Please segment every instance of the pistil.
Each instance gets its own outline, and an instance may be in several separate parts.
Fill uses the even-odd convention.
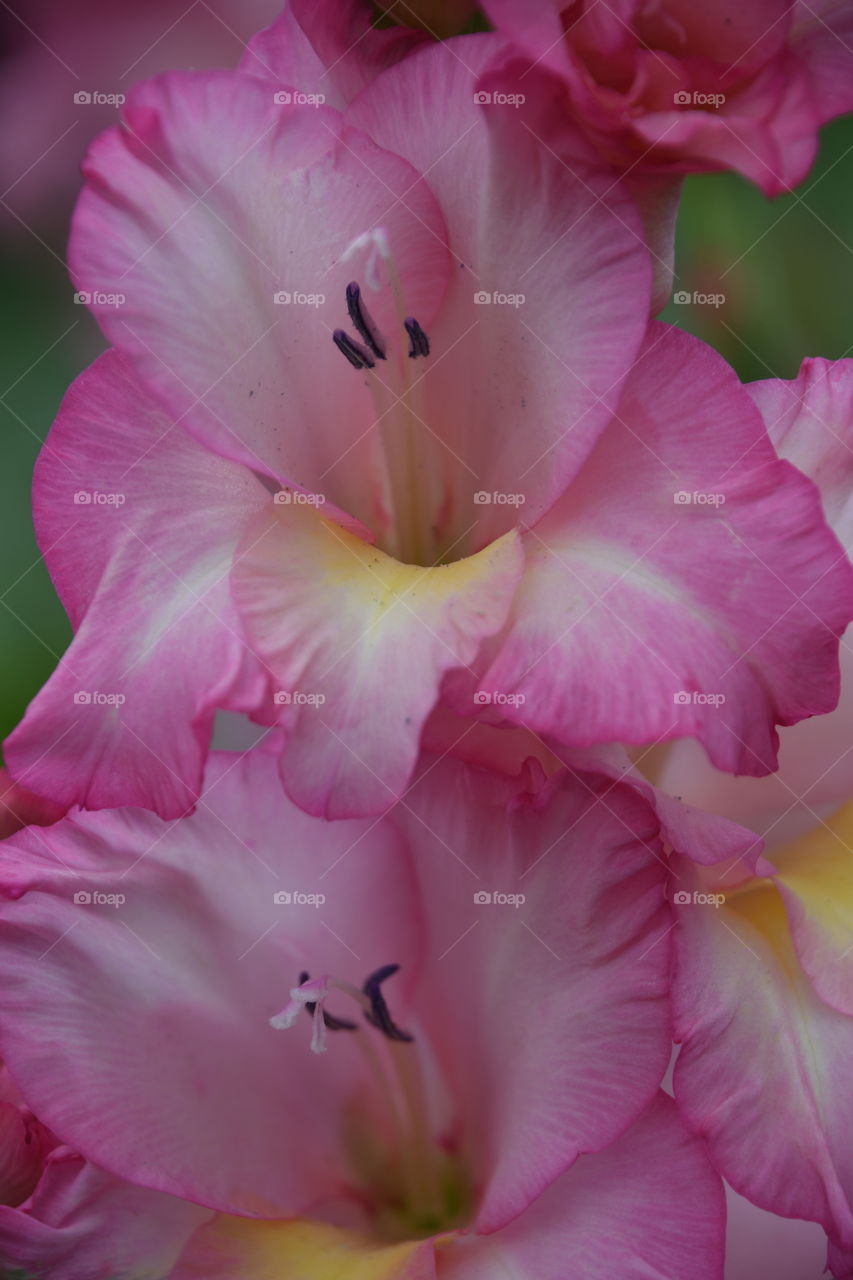
[[[391,518],[387,549],[404,563],[429,564],[437,558],[428,554],[435,541],[435,532],[426,514],[437,509],[438,491],[429,466],[434,450],[424,435],[430,435],[420,386],[423,374],[415,371],[412,362],[430,355],[430,340],[418,321],[407,313],[402,285],[385,234],[380,229],[359,238],[344,255],[344,261],[360,249],[370,249],[366,278],[373,289],[379,288],[378,269],[381,262],[391,290],[401,334],[407,335],[408,346],[398,340],[390,346],[370,315],[360,284],[353,280],[345,291],[348,317],[361,342],[339,328],[333,332],[334,343],[354,368],[366,371],[366,381],[373,397],[388,487],[384,502]]]
[[[422,1071],[413,1035],[399,1026],[392,1016],[381,986],[397,972],[400,966],[391,963],[371,973],[360,989],[347,981],[327,975],[312,979],[303,971],[298,986],[291,989],[289,1002],[269,1021],[272,1027],[282,1030],[292,1028],[303,1010],[312,1017],[311,1051],[319,1054],[328,1051],[328,1032],[355,1032],[375,1086],[378,1103],[389,1118],[395,1151],[390,1164],[376,1161],[372,1139],[364,1151],[368,1161],[357,1161],[378,1200],[384,1204],[388,1230],[395,1222],[402,1235],[419,1228],[428,1233],[447,1216],[447,1186],[449,1159],[433,1139]],[[329,1012],[325,1004],[335,991],[346,995],[358,1005],[368,1028]],[[378,1053],[379,1045],[372,1042],[371,1029],[382,1037],[387,1053]]]

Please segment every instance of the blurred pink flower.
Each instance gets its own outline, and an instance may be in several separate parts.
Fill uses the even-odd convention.
[[[634,177],[733,169],[753,181],[769,196],[790,189],[805,178],[816,154],[818,129],[823,123],[853,108],[853,8],[847,0],[751,0],[736,6],[715,0],[615,0],[607,5],[578,0],[484,0],[484,7],[500,32],[510,37],[528,57],[557,76],[564,87],[566,108],[610,163],[633,170]]]
[[[326,823],[306,815],[284,799],[271,754],[259,749],[245,757],[213,756],[205,798],[194,815],[173,825],[140,810],[71,815],[36,839],[27,831],[10,838],[2,863],[2,1048],[30,1102],[61,1136],[117,1175],[255,1223],[219,1218],[201,1232],[172,1276],[258,1277],[281,1273],[343,1276],[442,1276],[478,1280],[506,1269],[558,1280],[572,1255],[588,1280],[634,1274],[637,1266],[709,1280],[719,1277],[723,1225],[721,1183],[658,1086],[669,1057],[670,926],[654,814],[633,789],[564,770],[547,783],[535,768],[510,783],[437,758],[425,759],[407,805],[381,821]]]

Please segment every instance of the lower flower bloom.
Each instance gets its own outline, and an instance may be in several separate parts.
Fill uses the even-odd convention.
[[[25,831],[7,840],[3,860],[2,1047],[31,1104],[59,1136],[110,1173],[219,1213],[199,1228],[171,1275],[223,1277],[485,1277],[507,1268],[521,1276],[562,1278],[569,1256],[582,1277],[669,1275],[689,1264],[691,1277],[720,1276],[722,1186],[670,1100],[657,1092],[669,1055],[670,922],[654,812],[637,792],[593,775],[561,771],[548,781],[534,764],[513,781],[484,775],[456,761],[425,757],[408,801],[382,820],[324,823],[295,808],[280,791],[273,755],[257,750],[244,757],[214,756],[198,811],[175,825],[140,810],[74,814],[38,835]],[[678,1206],[658,1213],[672,1183],[680,1187]]]

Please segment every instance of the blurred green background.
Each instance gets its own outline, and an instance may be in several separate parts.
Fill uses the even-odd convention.
[[[687,181],[680,215],[677,245],[677,289],[725,296],[722,306],[669,303],[663,317],[712,343],[747,380],[769,376],[792,377],[806,354],[839,358],[853,350],[853,116],[833,123],[823,131],[820,155],[810,178],[796,193],[770,202],[736,176],[704,176]],[[29,508],[32,467],[67,385],[103,347],[95,325],[85,308],[75,305],[62,260],[67,211],[61,202],[51,226],[28,230],[16,220],[5,226],[0,258],[3,299],[0,342],[0,408],[4,444],[0,505],[0,535],[3,551],[0,590],[0,735],[5,736],[19,719],[30,699],[50,673],[69,640],[69,626],[36,549]]]

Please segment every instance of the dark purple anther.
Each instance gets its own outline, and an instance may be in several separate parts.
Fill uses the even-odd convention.
[[[359,343],[349,337],[344,330],[338,329],[333,332],[333,341],[338,348],[356,369],[375,368],[375,361],[369,351]]]
[[[410,345],[408,354],[410,358],[425,357],[430,354],[430,344],[427,336],[417,321],[413,317],[409,317],[403,322],[410,341]]]
[[[385,1000],[380,989],[382,983],[395,974],[401,967],[397,964],[390,964],[380,968],[370,975],[363,985],[362,990],[371,1003],[371,1012],[365,1012],[365,1019],[384,1034],[391,1040],[408,1043],[413,1042],[413,1036],[397,1027],[392,1019]]]
[[[386,344],[371,317],[362,298],[360,287],[357,282],[351,282],[346,289],[346,303],[351,322],[374,356],[378,359],[386,360]]]

